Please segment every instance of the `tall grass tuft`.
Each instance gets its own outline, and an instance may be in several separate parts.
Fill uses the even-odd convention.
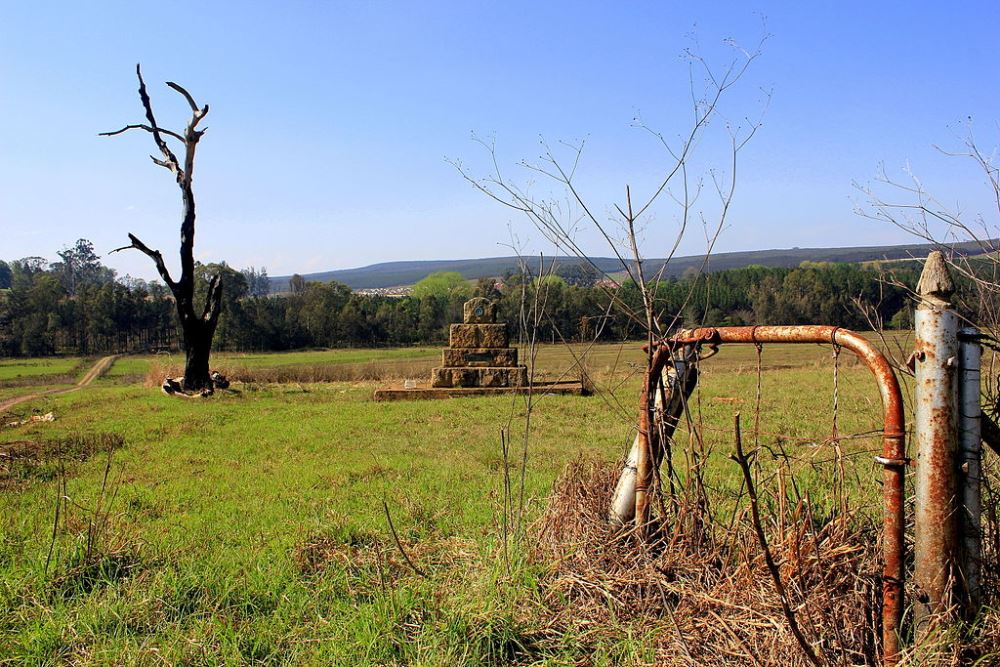
[[[44,565],[44,576],[52,575],[47,584],[50,597],[64,600],[89,594],[96,589],[107,587],[133,574],[141,565],[138,543],[116,509],[116,501],[121,487],[123,467],[114,467],[114,453],[125,445],[122,436],[101,434],[94,436],[77,436],[42,450],[56,462],[58,473],[55,479],[56,495],[50,541]],[[91,502],[70,494],[68,480],[70,475],[68,462],[84,460],[96,452],[104,452],[105,459],[100,487]]]

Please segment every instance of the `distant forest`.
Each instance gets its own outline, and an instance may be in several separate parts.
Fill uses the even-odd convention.
[[[585,264],[579,257],[515,257],[511,256],[475,259],[404,261],[381,263],[358,268],[319,272],[303,276],[306,280],[324,282],[336,281],[355,289],[393,287],[412,284],[434,272],[457,272],[467,279],[474,280],[483,277],[503,276],[527,264],[529,272],[538,273],[541,262],[545,267],[554,260],[563,267]],[[771,267],[795,268],[805,261],[839,263],[858,263],[887,260],[899,260],[924,257],[936,247],[928,242],[902,245],[818,248],[798,248],[712,253],[708,269],[715,272],[755,265]],[[670,260],[650,258],[644,260],[648,273],[677,278],[694,270],[700,270],[706,261],[704,255],[675,256]],[[623,274],[620,259],[613,257],[590,257],[590,265],[607,274]],[[955,255],[977,255],[983,252],[983,243],[973,241],[951,243],[948,250]],[[289,292],[290,276],[270,277],[271,293]],[[997,247],[997,240],[987,240],[988,247]]]
[[[559,267],[545,279],[515,274],[469,282],[456,273],[435,274],[418,283],[412,296],[397,298],[353,293],[349,287],[335,282],[311,282],[295,275],[286,294],[272,295],[266,270],[232,268],[224,264],[198,266],[199,280],[221,271],[224,288],[222,312],[215,342],[218,350],[265,351],[328,347],[371,347],[445,343],[449,324],[461,320],[462,302],[474,294],[498,300],[501,317],[516,328],[523,296],[543,289],[545,315],[538,332],[542,341],[623,340],[642,334],[618,306],[611,305],[609,288],[597,284],[597,274],[575,265]],[[174,349],[179,344],[170,293],[160,283],[117,277],[113,270],[103,265],[90,242],[82,239],[59,253],[59,261],[51,263],[36,257],[0,262],[0,356],[85,355]],[[916,285],[920,264],[908,260],[865,264],[806,262],[795,268],[752,266],[698,275],[694,272],[662,280],[657,284],[657,302],[667,324],[676,318],[677,326],[822,323],[858,329],[870,329],[869,317],[876,317],[888,328],[911,327],[912,305],[906,293]],[[642,311],[639,290],[628,281],[614,294],[637,313]],[[974,318],[975,304],[971,299],[961,307]]]

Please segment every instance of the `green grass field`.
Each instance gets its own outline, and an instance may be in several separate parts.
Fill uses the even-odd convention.
[[[440,358],[439,348],[413,347],[366,350],[358,349],[338,349],[317,351],[251,354],[241,353],[217,353],[213,355],[213,368],[236,380],[254,379],[265,382],[309,382],[378,377],[382,375],[415,374],[425,375]],[[166,355],[162,354],[121,358],[100,381],[104,384],[117,384],[137,382],[152,376],[160,377],[168,375],[178,376],[183,374],[183,354]]]
[[[423,347],[368,349],[339,349],[310,352],[291,352],[252,354],[238,353],[221,353],[218,358],[222,364],[242,365],[248,367],[255,368],[312,364],[345,364],[375,361],[404,360],[436,357],[440,356],[439,348]]]
[[[121,434],[126,445],[114,453],[104,494],[106,453],[72,450],[46,460],[10,457],[0,469],[0,664],[310,664],[371,665],[632,664],[643,658],[633,626],[624,622],[597,636],[583,629],[541,649],[533,645],[535,604],[543,597],[545,565],[518,552],[512,579],[501,565],[498,522],[503,473],[499,431],[510,419],[519,428],[525,404],[508,396],[374,404],[374,382],[239,385],[206,401],[170,398],[136,380],[148,371],[149,359],[124,357],[104,378],[82,391],[20,404],[12,413],[54,412],[56,422],[0,429],[0,448],[38,447],[82,434]],[[563,347],[543,347],[538,366],[550,377],[567,372],[581,355],[603,391],[592,397],[539,397],[534,409],[525,478],[529,517],[537,516],[554,481],[566,464],[585,456],[613,465],[626,449],[633,434],[641,353],[636,346]],[[761,443],[792,449],[803,461],[796,474],[803,489],[824,497],[829,481],[816,463],[829,457],[833,372],[830,349],[818,346],[773,346],[764,350]],[[754,349],[731,347],[707,362],[693,409],[711,448],[708,481],[725,498],[739,472],[726,456],[732,449],[732,414],[743,412],[745,433],[751,433],[757,375]],[[844,357],[840,371],[840,431],[859,432],[880,428],[880,402],[868,371]],[[431,359],[436,349],[221,355],[219,362],[255,367]],[[879,440],[862,438],[847,445],[857,454],[849,478],[857,504],[877,513],[879,471],[871,460]],[[408,567],[388,526],[384,501],[402,544],[424,577]],[[20,365],[3,361],[3,373],[16,377]],[[57,496],[65,498],[53,540]],[[86,558],[87,532],[98,556]],[[733,510],[722,501],[716,511],[723,516]]]
[[[13,385],[26,380],[48,379],[54,377],[65,377],[85,373],[85,360],[78,357],[52,357],[50,358],[26,359],[0,359],[0,388]]]

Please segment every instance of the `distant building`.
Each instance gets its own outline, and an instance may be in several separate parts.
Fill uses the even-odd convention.
[[[402,298],[410,295],[412,288],[411,286],[395,286],[397,287],[375,288],[367,288],[357,289],[353,291],[355,294],[367,296],[378,296],[390,298]]]

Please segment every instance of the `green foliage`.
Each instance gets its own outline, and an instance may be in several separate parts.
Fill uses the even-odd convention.
[[[581,261],[573,263],[556,265],[556,275],[563,279],[566,283],[582,287],[592,287],[601,277],[600,272],[588,263]]]
[[[113,271],[101,264],[89,241],[82,239],[59,253],[61,261],[48,265],[43,258],[32,257],[10,262],[10,289],[0,301],[0,356],[36,356],[67,352],[84,355],[153,345],[169,339],[173,320],[171,303],[167,300],[162,286],[131,279],[115,280]]]
[[[268,276],[266,267],[261,267],[259,270],[252,266],[241,271],[247,283],[249,295],[257,297],[269,296],[271,290],[270,285],[270,280]]]
[[[558,289],[566,287],[569,283],[564,278],[559,275],[554,274],[551,274],[534,279],[533,284],[536,288],[543,287],[550,289]]]
[[[620,260],[614,257],[592,257],[588,263],[576,257],[510,257],[436,261],[390,262],[352,269],[336,270],[309,274],[306,279],[319,282],[338,281],[355,288],[376,288],[412,284],[429,274],[438,271],[455,271],[470,280],[486,277],[504,277],[524,269],[534,276],[551,266],[552,260],[556,260],[556,271],[572,284],[588,286],[587,282],[579,282],[572,277],[578,267],[584,275],[589,272],[590,261],[600,271],[618,280],[623,271]],[[711,257],[712,271],[718,271],[745,268],[749,265],[766,266],[773,268],[794,268],[804,261],[839,263],[855,263],[923,257],[938,247],[924,242],[903,245],[872,247],[800,248],[721,253]],[[676,279],[692,268],[691,274],[699,272],[704,262],[704,255],[672,257],[664,268],[663,276]],[[956,256],[978,255],[984,251],[980,242],[969,241],[950,244]],[[645,262],[649,276],[659,273],[665,259],[646,258]],[[274,278],[274,291],[284,292],[288,290],[286,279]]]
[[[430,297],[445,299],[458,298],[467,299],[471,296],[472,292],[467,281],[460,273],[451,271],[444,271],[430,274],[416,283],[412,290],[412,296],[419,299]]]
[[[113,270],[101,264],[99,256],[95,252],[91,241],[84,239],[79,239],[74,246],[65,248],[58,253],[61,261],[53,264],[48,269],[58,277],[62,285],[68,294],[75,295],[80,288],[90,285],[101,285],[113,282],[115,274]]]

